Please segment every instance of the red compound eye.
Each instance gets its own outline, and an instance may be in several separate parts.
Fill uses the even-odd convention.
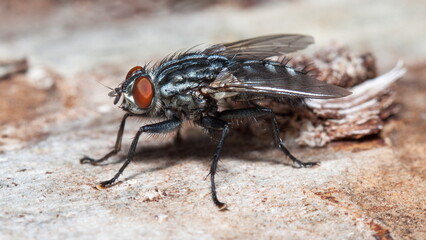
[[[134,73],[143,69],[141,66],[136,66],[132,68],[131,68],[128,72],[126,76],[126,80],[132,76],[134,75]]]
[[[148,108],[151,104],[154,94],[154,89],[152,84],[149,78],[145,76],[137,79],[134,84],[132,92],[135,103],[141,108]]]

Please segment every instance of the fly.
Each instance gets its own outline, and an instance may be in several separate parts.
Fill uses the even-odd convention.
[[[255,102],[261,99],[272,98],[283,102],[302,103],[305,98],[337,98],[346,96],[350,94],[348,90],[316,80],[304,72],[287,66],[281,62],[274,61],[270,58],[303,49],[313,43],[313,38],[305,35],[291,34],[277,34],[264,36],[233,42],[214,45],[201,51],[192,50],[182,53],[172,55],[153,66],[136,66],[131,68],[123,82],[109,93],[109,97],[114,97],[114,105],[123,97],[120,107],[126,112],[121,121],[114,149],[101,158],[95,159],[85,156],[79,162],[95,165],[106,160],[120,151],[124,127],[127,117],[142,117],[163,118],[161,122],[140,127],[131,144],[126,160],[114,177],[109,180],[101,182],[97,187],[102,188],[112,186],[116,181],[133,159],[135,151],[141,133],[166,133],[179,130],[184,120],[189,120],[210,131],[221,131],[221,136],[213,157],[209,174],[211,182],[211,196],[214,203],[220,210],[226,209],[226,204],[219,200],[216,193],[215,178],[218,163],[225,140],[231,127],[230,121],[241,118],[263,118],[270,121],[274,143],[285,155],[291,159],[293,167],[298,168],[315,166],[316,162],[302,162],[290,153],[281,140],[278,124],[274,112],[269,108],[258,106]],[[239,109],[229,109],[219,112],[218,107],[224,101],[243,101],[254,107]]]

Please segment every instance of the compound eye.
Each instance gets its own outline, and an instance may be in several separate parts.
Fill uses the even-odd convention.
[[[132,68],[128,71],[128,72],[126,76],[126,80],[132,76],[138,71],[141,71],[143,68],[140,66],[136,66]]]
[[[132,92],[135,103],[141,108],[148,108],[151,104],[154,94],[154,89],[152,84],[149,78],[145,76],[137,79],[136,80],[134,84]]]

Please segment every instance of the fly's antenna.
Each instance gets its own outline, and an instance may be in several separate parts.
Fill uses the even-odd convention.
[[[122,89],[120,88],[116,88],[114,89],[104,84],[97,80],[96,80],[98,83],[107,88],[111,90],[108,94],[109,97],[115,97],[114,101],[114,105],[116,105],[120,99],[122,94]]]
[[[108,95],[108,96],[113,97],[115,97],[114,102],[113,102],[115,106],[117,104],[121,97],[122,93],[122,89],[120,88],[116,88],[112,90]]]
[[[113,88],[108,86],[104,84],[98,80],[96,80],[98,83],[107,88],[110,90],[115,90]]]

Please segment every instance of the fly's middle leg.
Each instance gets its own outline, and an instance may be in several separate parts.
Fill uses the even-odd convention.
[[[219,114],[219,118],[224,120],[242,118],[246,118],[250,117],[255,118],[269,118],[271,122],[272,132],[275,146],[279,148],[282,152],[292,160],[292,166],[296,168],[300,168],[305,167],[303,168],[311,167],[319,163],[314,162],[303,162],[301,161],[291,154],[289,150],[285,146],[281,138],[280,137],[280,133],[278,125],[275,114],[271,109],[267,108],[263,108],[259,107],[260,108],[252,108],[242,109],[228,110],[224,111]]]
[[[88,163],[93,165],[97,165],[102,162],[107,160],[110,157],[116,154],[121,150],[122,140],[123,135],[124,131],[125,124],[128,117],[132,115],[128,113],[126,113],[123,117],[118,131],[115,145],[113,150],[112,150],[104,156],[102,158],[96,159],[92,158],[88,156],[84,156],[84,157],[80,159],[80,163],[83,164],[84,164]]]
[[[217,169],[218,163],[221,153],[225,139],[228,134],[230,124],[225,121],[212,117],[203,117],[201,120],[200,125],[210,130],[222,130],[221,137],[212,160],[210,172],[209,173],[211,181],[211,189],[212,199],[215,205],[221,210],[226,210],[228,205],[218,200],[216,190],[215,180],[215,176]]]

